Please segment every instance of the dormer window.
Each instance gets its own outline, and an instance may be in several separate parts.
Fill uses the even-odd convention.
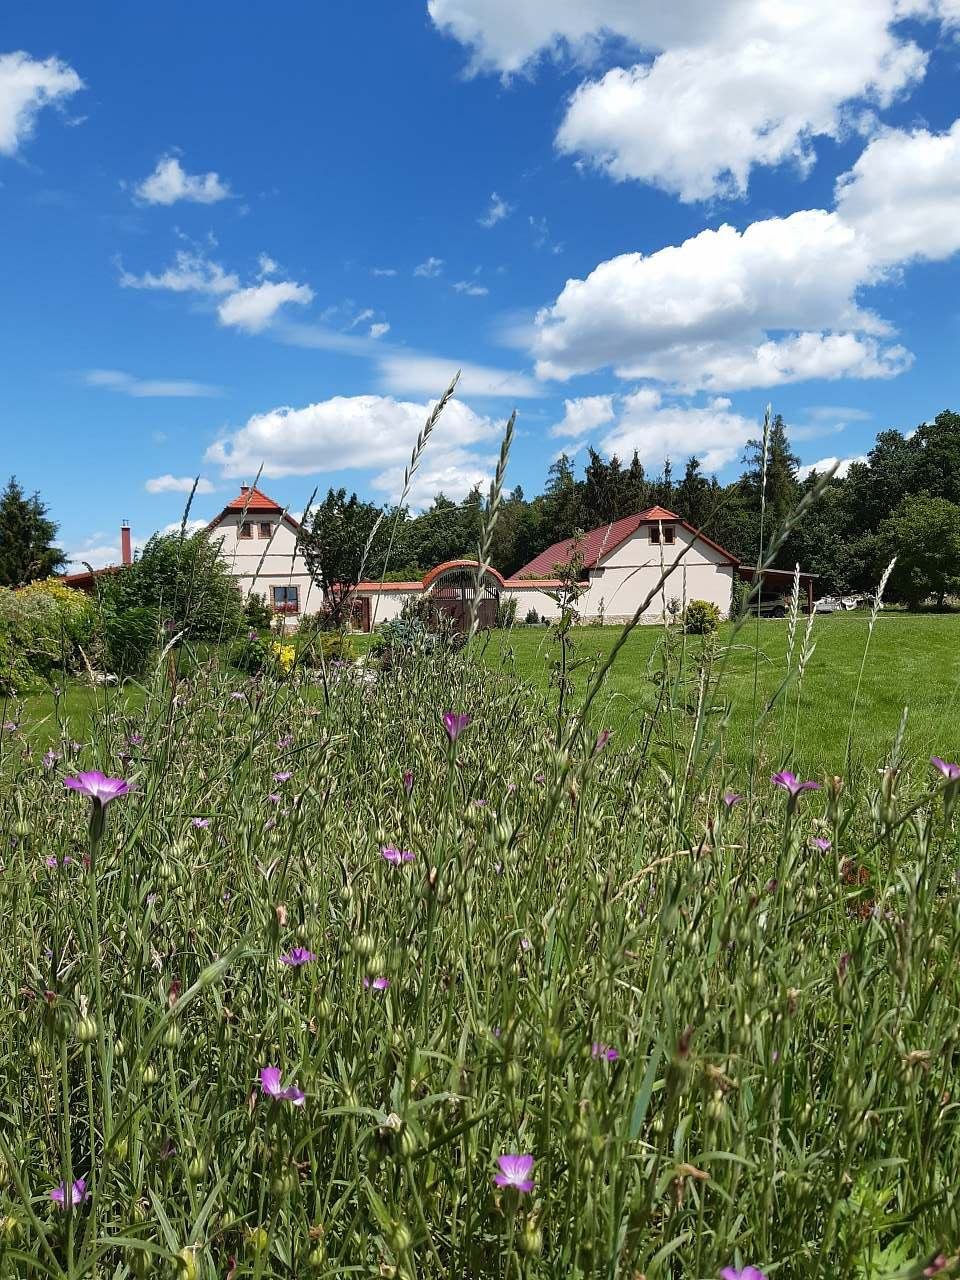
[[[243,521],[239,527],[239,539],[252,539],[253,533],[252,523],[248,521]]]
[[[273,531],[273,524],[269,521],[264,521],[259,523],[259,538],[268,540],[272,537]]]
[[[675,527],[672,525],[651,524],[649,531],[649,540],[651,544],[658,545],[661,543],[661,529],[663,545],[671,545],[675,543]]]

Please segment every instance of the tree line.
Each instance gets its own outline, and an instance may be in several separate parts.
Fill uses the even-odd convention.
[[[898,560],[888,586],[888,598],[916,606],[931,597],[942,607],[947,596],[960,593],[960,415],[947,411],[912,431],[884,430],[865,459],[828,481],[818,501],[791,531],[773,559],[774,567],[792,569],[795,564],[817,576],[816,595],[870,592],[894,555]],[[787,425],[779,414],[771,421],[765,445],[761,436],[747,442],[741,460],[741,475],[725,485],[705,474],[697,457],[689,456],[679,477],[667,459],[656,476],[648,475],[636,453],[628,464],[590,448],[581,475],[565,453],[550,464],[543,492],[528,499],[519,486],[504,498],[494,533],[491,563],[508,577],[553,543],[658,504],[673,511],[748,564],[764,557],[806,492],[825,479],[814,472],[801,478],[800,462],[791,445]],[[303,541],[308,562],[318,581],[356,582],[359,577],[416,578],[441,561],[476,555],[486,499],[478,486],[459,504],[440,494],[419,514],[394,509],[384,512],[341,489],[331,490],[307,520]]]
[[[893,429],[881,431],[867,457],[827,483],[818,500],[775,554],[774,566],[791,570],[795,564],[817,576],[817,595],[871,591],[894,555],[898,559],[888,586],[888,597],[915,606],[930,598],[939,605],[960,592],[960,415],[946,410],[909,433]],[[766,439],[749,440],[741,458],[741,475],[725,485],[704,473],[698,458],[690,456],[678,476],[667,459],[657,475],[648,475],[636,452],[628,464],[589,448],[581,474],[565,453],[549,466],[543,492],[529,498],[519,486],[505,496],[494,533],[491,563],[508,577],[553,543],[658,504],[672,510],[747,563],[764,555],[805,493],[823,480],[814,473],[802,477],[785,421],[779,415],[772,420]],[[477,554],[486,497],[478,486],[459,504],[439,492],[425,510],[382,509],[335,488],[307,515],[302,536],[304,554],[317,581],[351,583],[360,578],[417,579],[438,563]],[[63,567],[63,553],[54,545],[57,529],[39,495],[28,496],[13,476],[0,496],[0,585],[14,586],[55,573]]]

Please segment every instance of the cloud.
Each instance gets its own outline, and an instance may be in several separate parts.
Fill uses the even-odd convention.
[[[565,411],[563,420],[551,428],[551,436],[577,438],[612,421],[615,416],[612,395],[596,395],[563,401]]]
[[[611,365],[622,378],[648,378],[687,390],[734,390],[818,379],[894,377],[912,364],[912,355],[892,338],[892,326],[859,302],[862,290],[892,277],[892,270],[915,259],[941,260],[960,250],[960,221],[944,212],[960,194],[955,156],[960,127],[956,125],[945,135],[889,131],[869,145],[853,169],[838,184],[838,208],[833,211],[813,209],[755,222],[740,231],[726,224],[650,254],[626,253],[601,263],[584,279],[569,279],[553,305],[542,308],[525,338],[537,360],[538,375],[563,379]],[[883,217],[875,218],[872,206],[892,169],[894,179],[883,194]]]
[[[228,184],[222,181],[216,172],[192,175],[185,172],[176,154],[167,154],[159,159],[153,172],[134,189],[134,197],[139,203],[168,206],[182,200],[202,204],[211,204],[230,197],[231,192]]]
[[[642,464],[658,466],[667,458],[676,460],[693,455],[699,456],[707,472],[717,470],[738,457],[746,441],[759,435],[758,423],[734,412],[727,398],[715,398],[703,407],[665,403],[660,393],[649,387],[623,397],[621,413],[615,425],[600,442],[604,452],[628,459],[636,450]]]
[[[489,290],[487,287],[471,281],[458,281],[452,285],[453,290],[458,293],[471,297],[480,297],[489,295]]]
[[[209,384],[186,380],[141,379],[120,370],[93,369],[85,372],[82,376],[86,386],[105,388],[136,398],[167,398],[215,397],[223,394],[222,388]]]
[[[489,229],[509,216],[514,207],[501,198],[497,193],[492,192],[489,206],[485,214],[477,220],[482,227]]]
[[[289,302],[307,306],[314,298],[313,290],[309,286],[287,281],[270,281],[240,290],[228,296],[218,307],[219,322],[224,326],[238,328],[249,333],[259,333],[268,326],[281,308]]]
[[[388,333],[391,327],[389,322],[377,322],[370,325],[369,337],[373,339],[378,339]]]
[[[176,477],[171,474],[165,474],[146,480],[144,487],[148,493],[157,494],[176,492],[189,494],[193,488],[195,478],[190,476]],[[211,494],[214,490],[214,485],[207,479],[201,476],[197,481],[196,494]]]
[[[226,477],[240,477],[255,473],[262,464],[264,477],[272,478],[353,469],[376,472],[370,483],[396,500],[402,486],[402,474],[431,406],[378,395],[347,396],[339,396],[300,408],[283,407],[252,416],[243,427],[224,436],[207,450],[206,459],[221,467]],[[454,497],[467,492],[476,477],[489,473],[489,457],[471,451],[476,447],[493,449],[503,427],[456,399],[449,402],[429,442],[417,491],[431,496],[442,474]]]
[[[413,272],[414,276],[429,278],[434,278],[440,275],[443,269],[444,259],[431,256],[415,267]]]
[[[176,251],[173,264],[158,274],[146,272],[141,275],[135,275],[121,268],[120,283],[122,287],[135,289],[166,290],[179,293],[192,292],[217,296],[231,293],[239,289],[240,281],[235,273],[226,271],[221,265],[206,258],[203,253],[195,249],[182,249]]]
[[[836,465],[836,476],[841,478],[846,475],[851,465],[855,463],[865,463],[869,460],[867,455],[857,455],[841,459],[836,457],[827,457],[810,464],[804,464],[798,468],[798,478],[803,481],[815,470],[821,476]]]
[[[0,54],[0,154],[13,156],[33,134],[39,112],[46,106],[56,106],[86,86],[73,68],[53,56],[41,61],[22,51]]]
[[[913,131],[887,130],[872,140],[851,169],[838,180],[836,205],[839,215],[869,243],[872,261],[880,268],[920,259],[943,260],[960,250],[960,219],[957,212],[960,201],[960,118],[945,134],[934,134],[922,128]]]
[[[535,217],[531,214],[528,218],[528,222],[533,232],[534,247],[538,249],[546,249],[553,254],[557,255],[563,252],[564,246],[563,242],[552,242],[548,220],[544,217]]]
[[[620,180],[637,180],[656,185],[688,201],[745,193],[752,169],[790,162],[805,171],[815,163],[815,138],[842,139],[853,130],[872,128],[876,113],[912,89],[926,73],[927,55],[899,24],[906,16],[956,23],[958,0],[807,0],[802,4],[772,4],[767,0],[678,0],[670,6],[619,0],[430,0],[428,9],[436,25],[472,50],[471,72],[530,73],[543,55],[588,63],[602,53],[618,62],[598,78],[584,80],[571,95],[556,137],[557,149]]]
[[[471,397],[504,397],[512,399],[534,398],[545,394],[543,387],[532,377],[515,371],[462,362],[437,356],[425,355],[394,350],[383,355],[379,362],[381,384],[385,390],[396,393],[437,396],[445,389],[457,368],[462,369],[457,393]]]
[[[391,278],[397,276],[398,272],[396,268],[375,268],[370,269],[370,274],[377,277]]]

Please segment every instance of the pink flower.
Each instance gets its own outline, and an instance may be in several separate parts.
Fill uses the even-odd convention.
[[[198,829],[204,829],[208,828],[210,824],[210,818],[193,817],[191,820],[191,827]]]
[[[415,857],[413,852],[406,850],[401,850],[392,846],[385,846],[380,850],[382,858],[393,865],[399,865],[414,861]]]
[[[408,769],[403,772],[403,788],[406,796],[409,798],[412,793],[414,782],[414,775],[412,770]]]
[[[299,967],[316,960],[316,954],[303,947],[298,946],[293,948],[289,951],[280,955],[280,962],[289,967]]]
[[[787,770],[783,770],[771,776],[771,782],[775,785],[788,791],[792,799],[796,798],[800,792],[821,789],[820,784],[813,781],[799,781],[793,773]]]
[[[282,784],[292,777],[292,771],[281,771],[274,773],[273,777],[275,782]]]
[[[765,1274],[757,1268],[753,1266],[747,1266],[741,1269],[730,1267],[726,1267],[721,1270],[721,1275],[724,1280],[766,1280]]]
[[[379,976],[371,980],[365,977],[363,980],[363,985],[364,989],[378,991],[386,991],[390,986],[390,981],[385,977]]]
[[[68,1191],[65,1181],[49,1191],[49,1199],[63,1209],[78,1205],[89,1199],[90,1193],[86,1187],[86,1179],[80,1178],[73,1182],[72,1186]]]
[[[292,1084],[281,1088],[281,1073],[278,1067],[265,1067],[260,1070],[260,1082],[263,1095],[277,1101],[289,1101],[295,1106],[303,1106],[305,1099],[304,1093]]]
[[[724,793],[722,798],[725,806],[730,810],[742,801],[743,797],[739,794],[729,790]]]
[[[602,751],[607,744],[611,736],[611,731],[607,729],[603,729],[599,734],[596,740],[594,752],[596,754]]]
[[[960,778],[960,765],[947,762],[936,756],[932,756],[930,761],[946,779],[951,782],[956,781]]]
[[[828,852],[832,847],[832,843],[829,839],[822,837],[813,837],[811,840],[811,845],[815,848],[822,852]]]
[[[535,1181],[532,1176],[534,1167],[534,1156],[527,1154],[507,1154],[496,1157],[500,1172],[493,1177],[494,1184],[501,1188],[514,1188],[517,1192],[528,1193],[534,1189]]]
[[[50,855],[45,858],[45,865],[51,869],[56,869],[59,867],[63,867],[73,862],[73,858],[68,855],[64,855],[59,860],[56,855]]]
[[[65,787],[90,797],[97,806],[104,807],[115,799],[127,795],[132,789],[132,785],[123,779],[107,777],[99,771],[80,772],[76,777],[64,778]]]
[[[472,720],[471,715],[448,712],[443,714],[442,719],[445,728],[451,743],[455,742],[465,728],[469,726]]]
[[[593,1042],[591,1049],[591,1056],[595,1059],[601,1059],[610,1062],[618,1061],[619,1054],[616,1049],[601,1042]]]

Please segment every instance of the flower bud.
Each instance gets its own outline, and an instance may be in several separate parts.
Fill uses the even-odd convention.
[[[194,1181],[200,1181],[205,1177],[207,1170],[207,1161],[202,1153],[197,1152],[191,1159],[188,1165],[188,1176]]]
[[[513,1058],[504,1066],[504,1079],[508,1088],[513,1089],[518,1085],[521,1079],[522,1075],[520,1064]]]
[[[262,1253],[266,1251],[269,1243],[269,1236],[267,1231],[262,1225],[249,1230],[247,1234],[248,1243],[252,1252],[257,1253]]]
[[[376,940],[368,933],[364,932],[355,936],[351,945],[354,952],[359,958],[368,958],[373,955],[376,949]]]
[[[196,1259],[196,1247],[183,1247],[176,1256],[176,1272],[179,1280],[195,1280],[199,1274]]]
[[[285,1198],[292,1194],[297,1185],[297,1172],[291,1165],[276,1174],[271,1183],[271,1190],[274,1195]]]
[[[528,1220],[521,1231],[518,1244],[521,1254],[530,1257],[537,1257],[542,1253],[543,1245],[542,1233],[533,1220]]]
[[[92,1043],[96,1039],[97,1033],[97,1025],[95,1019],[87,1014],[78,1019],[76,1026],[76,1037],[79,1043],[84,1045]]]
[[[174,1049],[179,1046],[181,1038],[181,1034],[179,1026],[176,1021],[171,1021],[165,1028],[162,1034],[161,1040],[164,1047],[168,1049]]]
[[[328,1021],[333,1013],[333,1004],[329,997],[325,995],[318,1000],[316,1006],[316,1015],[319,1020],[324,1021]]]
[[[157,1083],[158,1077],[157,1069],[151,1063],[147,1063],[142,1070],[142,1081],[144,1085],[151,1086]]]
[[[388,1237],[388,1242],[392,1250],[396,1253],[401,1254],[409,1250],[412,1244],[412,1233],[407,1225],[402,1222],[397,1222],[392,1229]]]

